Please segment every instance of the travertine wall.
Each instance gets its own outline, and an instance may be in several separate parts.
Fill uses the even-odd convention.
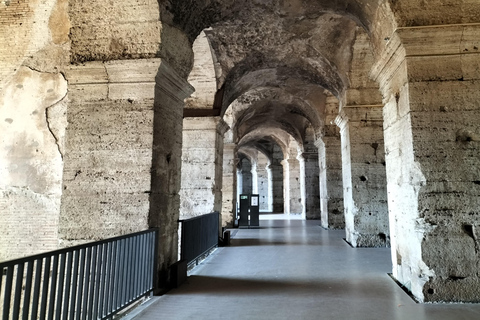
[[[62,71],[68,60],[70,42],[68,37],[70,25],[67,9],[69,0],[48,0],[35,2],[22,0],[4,1],[0,2],[0,57],[0,90],[15,74],[21,65],[27,65],[38,71],[44,71],[54,73]]]
[[[216,211],[220,212],[222,207],[222,186],[223,164],[223,136],[228,127],[220,117],[206,117],[202,118],[184,118],[183,124],[182,167],[182,177],[180,195],[180,215],[181,219],[187,219],[196,216]]]
[[[336,121],[341,130],[342,160],[346,240],[354,247],[373,247],[390,245],[386,186],[385,157],[383,142],[382,117],[382,109],[373,107],[353,107],[343,109]]]
[[[93,62],[80,66],[73,66],[66,72],[70,86],[65,163],[63,185],[62,208],[60,223],[60,237],[66,246],[72,241],[95,240],[142,230],[148,228],[149,201],[151,186],[150,172],[152,164],[154,87],[156,73],[160,65],[160,59],[152,60]]]
[[[273,160],[271,164],[270,163],[270,167],[272,174],[272,183],[273,205],[273,212],[278,213],[284,212],[284,191],[283,193],[284,188],[283,183],[284,183],[283,172],[283,167],[280,161],[283,159],[283,155],[282,151],[278,145],[274,145]]]
[[[21,66],[16,73],[0,92],[0,130],[1,134],[0,163],[0,212],[1,217],[0,230],[0,260],[7,260],[58,248],[57,232],[60,204],[64,148],[63,143],[66,118],[66,105],[67,83],[62,75],[42,73]]]
[[[186,108],[193,109],[213,109],[214,100],[217,89],[217,82],[215,72],[214,63],[209,43],[204,31],[202,31],[193,44],[192,48],[194,53],[194,59],[192,71],[189,73],[188,82],[195,88],[195,92],[186,101]]]
[[[324,135],[321,139],[317,140],[316,145],[318,149],[320,173],[321,223],[324,228],[337,229],[345,229],[345,219],[343,201],[342,163],[340,129],[336,126],[334,122],[339,110],[339,102],[337,98],[332,95],[328,95],[326,103],[326,123],[324,129]]]
[[[60,72],[64,70],[68,61],[69,37],[69,23],[66,0],[33,2],[19,0],[0,2],[0,134],[2,147],[0,153],[0,260],[11,259],[58,248],[57,232],[63,167],[62,158],[64,153],[63,142],[66,123],[67,91],[67,82]]]
[[[288,158],[282,161],[283,167],[285,207],[285,213],[292,214],[305,214],[304,207],[302,201],[302,197],[305,197],[302,194],[300,169],[301,169],[299,160],[297,158],[297,149],[295,146],[294,148],[290,148]]]
[[[267,170],[268,164],[268,160],[263,154],[259,153],[257,159],[257,180],[259,199],[259,210],[264,212],[269,211],[270,206],[272,205],[270,196],[269,193],[271,182],[269,179],[269,175]]]
[[[478,182],[480,178],[478,153],[480,132],[478,110],[480,66],[478,26],[466,25],[448,26],[399,30],[389,43],[389,54],[382,57],[375,74],[380,83],[387,103],[384,111],[389,203],[392,227],[392,255],[394,276],[409,288],[420,301],[464,301],[479,302],[478,281],[478,209]]]
[[[240,193],[243,194],[251,194],[252,192],[252,166],[251,161],[246,158],[244,158],[240,160],[240,164],[241,176],[242,177]]]
[[[237,170],[236,145],[231,142],[231,130],[225,134],[224,144],[223,159],[222,197],[222,226],[233,226],[234,218],[236,211],[237,187]]]

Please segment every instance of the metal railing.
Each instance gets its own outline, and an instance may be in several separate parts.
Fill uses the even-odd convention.
[[[184,220],[179,220],[181,223],[181,259],[186,261],[188,265],[197,260],[200,256],[217,246],[218,246],[219,226],[219,212],[214,212],[212,213]]]
[[[2,319],[103,319],[111,316],[154,290],[158,229],[150,230],[113,238],[10,261],[0,263],[0,303]]]

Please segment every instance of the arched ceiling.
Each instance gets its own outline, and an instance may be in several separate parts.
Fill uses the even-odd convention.
[[[233,120],[229,124],[233,131],[234,141],[239,142],[254,132],[267,132],[271,130],[279,130],[288,133],[302,146],[307,128],[312,126],[317,136],[321,134],[325,120],[325,91],[329,91],[342,102],[350,85],[351,70],[354,48],[359,26],[367,30],[367,37],[378,29],[388,33],[392,30],[379,27],[375,20],[380,16],[389,14],[389,6],[378,0],[235,0],[181,0],[159,1],[162,11],[162,21],[170,24],[183,31],[192,42],[203,29],[212,51],[218,89],[213,107],[220,115]],[[210,115],[219,115],[212,111]]]
[[[324,91],[321,87],[304,85],[301,89],[293,86],[284,89],[276,87],[260,87],[249,91],[238,97],[236,101],[232,103],[226,113],[227,115],[226,120],[230,127],[233,128],[235,135],[240,138],[258,125],[263,125],[274,120],[288,125],[283,127],[287,131],[292,132],[292,127],[294,132],[304,132],[305,128],[310,125],[315,129],[318,135],[320,135],[323,125],[326,97]]]
[[[161,11],[161,20],[177,27],[186,33],[192,42],[201,31],[205,28],[223,23],[248,25],[251,21],[262,21],[269,22],[269,17],[275,17],[281,21],[281,25],[290,26],[294,25],[303,19],[314,19],[323,13],[333,13],[348,17],[364,28],[370,33],[374,34],[379,33],[378,38],[383,39],[385,34],[390,35],[396,26],[390,8],[390,3],[397,6],[399,1],[371,0],[249,0],[159,0]],[[386,19],[386,23],[380,24],[379,18]],[[410,4],[418,0],[409,0]]]
[[[348,83],[346,75],[351,57],[351,52],[350,48],[355,36],[355,30],[356,24],[350,19],[331,13],[323,13],[309,18],[302,16],[296,20],[287,22],[276,15],[269,16],[265,15],[257,20],[249,20],[241,23],[237,22],[216,25],[206,33],[222,69],[222,78],[228,86],[236,86],[240,79],[250,72],[262,70],[275,69],[278,77],[295,76],[323,86],[338,95]],[[232,91],[227,88],[225,93]]]
[[[289,150],[289,146],[292,139],[298,144],[299,141],[295,140],[289,133],[282,129],[277,127],[265,126],[266,127],[256,129],[251,131],[247,134],[242,137],[238,142],[238,151],[245,147],[250,147],[255,149],[260,150],[266,154],[272,154],[274,145],[278,146],[282,151],[284,157],[288,156]]]

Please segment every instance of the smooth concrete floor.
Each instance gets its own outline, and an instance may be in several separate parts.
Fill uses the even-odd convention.
[[[433,319],[437,320],[480,319],[480,304],[416,304],[388,275],[391,270],[390,250],[386,248],[351,248],[344,240],[344,231],[325,230],[319,226],[319,221],[285,220],[261,220],[259,229],[236,229],[230,246],[219,248],[191,272],[186,283],[151,302],[135,319],[323,319],[401,319],[410,320]]]

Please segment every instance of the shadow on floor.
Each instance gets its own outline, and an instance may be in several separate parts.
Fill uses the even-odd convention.
[[[264,239],[246,238],[242,238],[240,239],[236,238],[231,240],[230,247],[238,247],[261,246],[284,246],[288,245],[289,246],[310,246],[308,245],[317,246],[322,244],[317,241],[297,242],[288,241],[290,242],[274,241],[269,241]]]
[[[263,296],[273,296],[278,295],[283,297],[291,295],[295,295],[341,297],[345,298],[352,297],[366,299],[378,299],[380,290],[373,285],[360,285],[357,283],[353,286],[347,284],[348,280],[330,279],[321,282],[317,281],[305,281],[278,279],[264,280],[241,279],[193,275],[178,289],[170,292],[171,295],[180,294],[184,295],[186,294],[190,295],[201,294],[205,295],[238,296],[244,295]],[[383,275],[388,278],[388,275]]]

